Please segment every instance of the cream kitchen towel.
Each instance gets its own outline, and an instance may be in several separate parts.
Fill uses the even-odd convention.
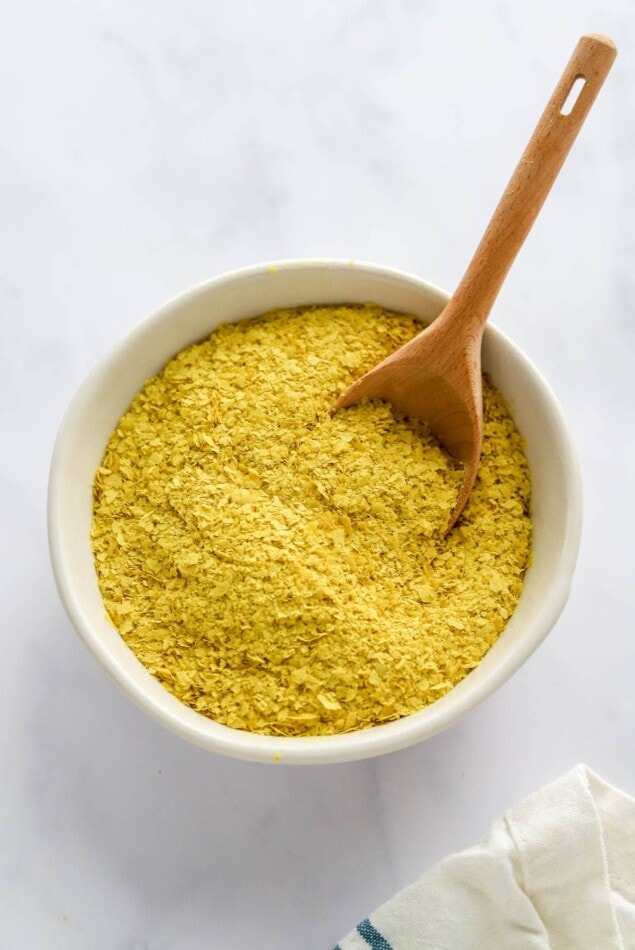
[[[486,840],[471,849],[448,857],[420,879],[376,911],[336,946],[338,950],[500,950],[635,950],[635,801],[604,782],[581,764],[560,779],[531,795],[496,822]]]

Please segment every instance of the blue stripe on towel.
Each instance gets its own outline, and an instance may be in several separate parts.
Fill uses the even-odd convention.
[[[367,943],[373,950],[393,950],[388,941],[381,935],[367,918],[357,926],[357,930]]]

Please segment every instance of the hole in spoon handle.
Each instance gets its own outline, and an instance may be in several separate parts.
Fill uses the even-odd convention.
[[[571,114],[582,92],[582,90],[586,82],[586,77],[578,73],[570,87],[560,111],[560,115],[567,116]]]
[[[570,123],[580,126],[588,113],[617,55],[616,46],[610,38],[600,34],[589,34],[582,37],[578,43],[556,89],[552,104],[559,115],[570,118]]]

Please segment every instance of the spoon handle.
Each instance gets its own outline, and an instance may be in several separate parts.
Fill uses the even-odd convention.
[[[596,97],[617,55],[617,49],[612,40],[600,34],[588,34],[580,39],[512,176],[458,288],[445,309],[444,319],[449,320],[454,314],[478,339],[507,273],[531,228]]]

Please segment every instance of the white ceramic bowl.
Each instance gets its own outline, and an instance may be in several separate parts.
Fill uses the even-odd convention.
[[[179,702],[148,673],[105,618],[89,541],[93,478],[112,430],[136,393],[178,351],[209,334],[217,324],[257,315],[271,308],[321,303],[360,303],[372,301],[392,309],[410,312],[429,322],[444,306],[448,294],[422,280],[381,266],[329,260],[301,260],[252,267],[224,275],[185,292],[150,316],[97,365],[78,391],[62,423],[52,461],[49,490],[49,534],[52,562],[61,597],[72,623],[97,660],[122,690],[153,718],[188,741],[226,755],[262,762],[320,763],[359,759],[396,750],[427,738],[458,721],[505,682],[533,652],[554,625],[567,600],[578,550],[581,526],[581,488],[575,452],[563,415],[550,389],[529,360],[499,331],[489,326],[484,335],[483,365],[508,401],[526,442],[533,483],[534,560],[526,575],[523,594],[503,634],[478,667],[438,702],[402,720],[345,735],[309,738],[270,737],[234,730],[204,717]]]

